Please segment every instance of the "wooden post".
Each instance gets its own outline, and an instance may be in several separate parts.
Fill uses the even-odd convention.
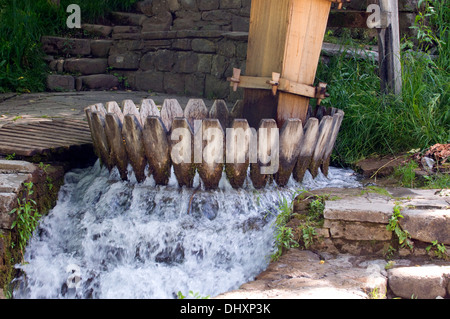
[[[323,157],[331,135],[331,131],[333,122],[333,118],[327,115],[322,118],[319,127],[319,135],[317,141],[315,145],[315,149],[313,154],[309,168],[310,173],[313,177],[317,177],[319,168],[322,163]]]
[[[202,126],[203,154],[201,163],[197,164],[197,169],[204,184],[206,190],[214,189],[218,188],[220,180],[221,179],[224,165],[225,135],[220,123],[218,119],[207,119],[203,121]]]
[[[296,181],[301,183],[303,181],[306,171],[310,166],[318,138],[319,134],[319,122],[318,118],[310,117],[304,129],[304,134],[301,142],[300,143],[300,153],[298,158],[297,163],[294,169],[293,176]]]
[[[116,109],[115,112],[109,112],[106,116],[106,123],[105,130],[111,150],[110,158],[113,163],[118,169],[122,180],[127,180],[128,176],[128,158],[123,140],[122,132],[123,120],[123,115],[121,111]]]
[[[381,77],[381,90],[386,93],[390,92],[401,96],[402,88],[402,75],[400,55],[401,54],[400,45],[399,17],[398,10],[398,0],[379,0],[382,15],[387,13],[387,27],[378,29],[379,51],[380,79]]]
[[[251,154],[256,154],[257,140],[256,131],[251,129],[246,119],[235,119],[231,127],[232,129],[226,131],[226,158],[225,171],[228,179],[233,188],[239,188],[243,186],[247,176],[248,167],[249,167]],[[256,162],[255,158],[252,162]]]
[[[272,79],[273,73],[280,73],[282,80],[307,86],[311,86],[314,82],[331,5],[331,0],[253,0],[251,7],[250,28],[246,70],[247,76],[258,77],[268,77]],[[274,96],[272,91],[256,89],[246,89],[244,95],[244,116],[252,127],[257,127],[262,119],[276,118],[278,127],[282,127],[285,121],[290,118],[299,118],[305,123],[310,98],[303,96],[280,91]]]
[[[159,185],[166,185],[168,184],[171,172],[170,147],[167,135],[167,132],[163,124],[158,116],[148,116],[145,121],[143,132],[143,144],[146,156],[156,184]]]
[[[171,148],[171,158],[174,171],[176,177],[179,185],[181,187],[185,186],[189,188],[193,186],[193,182],[196,172],[196,167],[194,161],[193,148],[194,150],[194,135],[191,127],[186,119],[187,118],[174,118],[172,125],[172,135],[170,140]],[[184,133],[188,132],[187,137]],[[178,135],[178,129],[181,129]]]
[[[292,173],[300,152],[300,145],[303,135],[303,128],[301,120],[297,119],[288,119],[285,123],[282,130],[280,134],[280,160],[279,169],[275,176],[275,180],[278,186],[282,187],[286,186],[289,180]]]

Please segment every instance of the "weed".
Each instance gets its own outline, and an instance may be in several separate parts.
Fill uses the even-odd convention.
[[[399,178],[401,186],[413,188],[414,186],[415,181],[416,177],[416,173],[415,172],[418,167],[418,164],[414,161],[410,161],[405,165],[401,166],[395,169],[394,173],[394,177]]]
[[[286,249],[294,248],[299,247],[299,245],[295,238],[292,228],[285,226],[291,218],[293,209],[293,205],[295,198],[304,190],[300,190],[295,192],[294,193],[289,201],[286,197],[280,198],[278,209],[278,214],[274,223],[275,229],[275,246],[276,250],[271,256],[271,261],[277,261],[281,256]]]
[[[401,247],[407,247],[412,250],[413,248],[412,242],[410,240],[411,237],[408,231],[402,229],[400,225],[399,220],[404,218],[402,214],[401,213],[401,208],[398,204],[394,208],[394,210],[393,215],[392,215],[386,228],[388,231],[392,231],[396,236]]]
[[[209,299],[210,297],[209,295],[205,297],[202,296],[197,292],[194,293],[192,290],[190,290],[187,296],[183,295],[181,291],[178,291],[177,296],[178,299],[185,299],[189,297],[189,298],[194,299]]]
[[[428,246],[425,250],[429,253],[432,249],[434,252],[434,254],[437,258],[446,260],[448,259],[447,250],[444,244],[440,243],[437,240],[432,242],[432,245]]]
[[[33,199],[29,198],[34,192],[33,189],[33,182],[25,183],[24,184],[26,188],[25,193],[25,200],[18,199],[18,208],[13,209],[9,214],[16,214],[16,218],[12,224],[12,229],[16,229],[18,236],[18,241],[17,243],[23,258],[24,254],[24,250],[28,241],[31,237],[39,222],[41,216],[35,207],[36,203]],[[13,249],[15,244],[12,243]]]

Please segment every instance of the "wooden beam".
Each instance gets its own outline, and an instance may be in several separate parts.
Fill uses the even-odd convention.
[[[388,14],[387,28],[378,29],[379,47],[379,60],[380,68],[381,88],[383,92],[388,93],[390,92],[396,95],[401,95],[402,89],[402,75],[400,55],[401,55],[400,44],[399,18],[398,9],[398,0],[380,0],[380,4],[381,12]]]

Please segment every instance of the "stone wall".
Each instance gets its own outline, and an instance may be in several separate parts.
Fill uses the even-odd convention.
[[[186,95],[200,98],[223,99],[233,102],[243,97],[243,90],[232,91],[226,79],[231,76],[234,66],[245,72],[251,0],[145,0],[137,3],[134,12],[130,13],[115,12],[110,15],[107,25],[83,24],[83,39],[71,39],[55,37],[43,37],[42,41],[45,52],[49,55],[48,62],[53,73],[48,78],[48,89],[53,90],[108,90],[113,88]],[[371,0],[354,0],[351,9],[365,9]],[[412,10],[418,5],[413,2],[418,0],[409,0],[405,6],[402,1],[401,10]],[[410,18],[405,22],[408,27],[411,23]],[[408,11],[413,20],[415,13]]]
[[[50,55],[47,60],[54,74],[48,77],[48,86],[50,90],[110,89],[115,87],[143,91],[188,95],[198,97],[226,99],[233,101],[242,97],[242,92],[233,92],[225,78],[232,75],[233,67],[245,69],[250,11],[250,0],[160,0],[158,1],[142,1],[137,4],[135,13],[114,13],[110,15],[111,25],[82,25],[84,31],[97,38],[69,39],[54,37],[43,37],[42,41],[45,52]]]

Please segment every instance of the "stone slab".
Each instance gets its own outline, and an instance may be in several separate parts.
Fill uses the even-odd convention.
[[[25,161],[5,160],[1,160],[0,158],[0,173],[9,173],[7,172],[16,173],[32,173],[37,169],[35,165],[31,163]]]
[[[387,241],[392,239],[392,232],[387,230],[385,224],[369,223],[353,222],[339,221],[335,221],[325,220],[324,227],[329,228],[330,230],[331,236],[333,239],[340,238],[351,240],[366,240]]]
[[[31,174],[28,174],[19,173],[15,174],[0,174],[0,192],[3,193],[13,193],[17,194],[22,188],[22,184],[27,181],[31,179]]]
[[[388,280],[389,286],[396,296],[408,299],[414,298],[421,299],[434,299],[438,297],[445,298],[447,291],[448,280],[450,277],[450,266],[425,265],[420,267],[401,267],[388,270]]]
[[[387,281],[384,260],[363,260],[362,258],[348,255],[333,256],[321,256],[310,251],[303,251],[295,249],[291,249],[276,262],[270,264],[266,271],[257,276],[255,281],[244,284],[237,290],[226,293],[216,297],[216,299],[369,299],[369,293],[376,289],[382,296],[387,293]]]
[[[8,213],[17,206],[17,195],[13,193],[6,193],[0,192],[0,229],[11,229],[11,226],[14,219],[12,215]]]
[[[355,197],[355,198],[332,201],[326,201],[325,206],[324,215],[325,219],[359,222],[365,222],[387,224],[393,213],[394,203],[393,203],[381,198],[377,198]]]
[[[425,242],[430,243],[436,240],[440,243],[450,245],[450,209],[441,210],[437,209],[428,210],[406,209],[402,211],[403,219],[400,219],[400,224],[403,229],[408,231],[413,239],[416,239]]]

